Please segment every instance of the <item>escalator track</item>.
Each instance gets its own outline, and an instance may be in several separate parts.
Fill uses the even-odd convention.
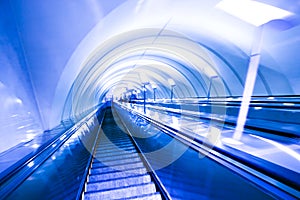
[[[135,144],[133,139],[119,127],[120,123],[117,124],[111,111],[108,110],[102,125],[102,129],[99,134],[98,140],[93,155],[93,159],[91,163],[85,187],[85,191],[83,195],[83,199],[159,199],[163,199],[158,187],[150,173],[147,164],[141,155],[139,149]]]

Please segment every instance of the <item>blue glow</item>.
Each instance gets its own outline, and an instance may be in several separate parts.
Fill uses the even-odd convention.
[[[221,9],[241,19],[258,27],[259,26],[264,24],[275,19],[281,19],[292,16],[294,14],[292,13],[287,11],[270,5],[251,0],[222,0],[221,2],[216,5],[216,7]]]
[[[300,86],[300,5],[299,0],[274,1],[270,0],[189,0],[183,1],[165,0],[157,1],[135,0],[43,1],[38,0],[24,1],[14,1],[2,0],[0,7],[0,173],[17,164],[21,159],[42,149],[44,144],[50,142],[107,101],[111,100],[124,107],[169,126],[170,130],[186,131],[202,141],[208,142],[208,149],[215,147],[224,150],[232,149],[246,153],[245,159],[252,156],[274,164],[284,170],[299,172],[299,146],[298,142],[300,126],[299,118]],[[90,124],[86,124],[79,129],[80,134],[74,134],[64,146],[75,151],[79,136],[83,137],[96,130],[89,130]],[[176,163],[179,170],[185,158],[193,157],[200,152],[188,152],[186,157]],[[137,128],[150,128],[147,121],[141,121]],[[51,157],[53,161],[60,162],[60,155],[56,154]],[[192,144],[198,144],[199,141],[183,136]],[[232,126],[236,134],[229,128],[221,129],[225,126]],[[262,28],[261,38],[255,33]],[[27,166],[31,168],[37,164],[30,162]],[[51,143],[52,148],[60,147]],[[168,138],[159,134],[158,138]],[[63,141],[66,136],[57,139]]]

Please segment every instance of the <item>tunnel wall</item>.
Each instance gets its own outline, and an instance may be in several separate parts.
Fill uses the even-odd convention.
[[[60,123],[61,117],[56,118],[50,125],[49,117],[53,111],[52,105],[58,83],[65,66],[76,47],[84,37],[95,25],[99,20],[122,2],[118,0],[98,2],[93,0],[89,1],[50,1],[52,0],[41,1],[35,0],[31,1],[19,0],[16,1],[4,0],[0,2],[0,77],[0,100],[3,107],[0,113],[0,152],[6,149],[56,126]],[[9,137],[6,134],[11,133]]]
[[[163,31],[157,35],[169,30],[179,33],[203,48],[215,65],[220,68],[215,71],[222,75],[222,81],[228,85],[232,95],[237,96],[242,95],[252,45],[254,38],[255,27],[223,12],[214,7],[220,0],[207,1],[203,0],[193,0],[181,1],[163,0],[159,2],[134,0],[130,1],[115,0],[111,1],[54,1],[48,0],[42,1],[34,0],[30,1],[22,0],[11,1],[1,0],[0,42],[0,99],[4,106],[0,116],[0,130],[1,137],[6,138],[1,141],[1,147],[7,148],[6,144],[19,142],[24,139],[17,137],[22,134],[30,138],[57,125],[63,120],[85,113],[99,104],[99,99],[103,99],[112,86],[118,84],[118,79],[112,80],[112,85],[104,85],[105,80],[100,83],[96,81],[91,81],[95,84],[87,87],[77,95],[82,103],[77,110],[73,110],[71,101],[67,101],[69,94],[74,95],[82,85],[76,86],[77,77],[85,77],[88,70],[96,66],[87,65],[98,52],[100,46],[116,36],[127,32],[152,28]],[[298,53],[300,49],[299,40],[299,5],[291,6],[280,4],[282,8],[287,9],[295,14],[295,19],[289,29],[281,31],[268,30],[265,34],[261,62],[255,90],[257,95],[299,95],[300,73]],[[169,93],[165,87],[161,87],[160,98]],[[62,118],[64,107],[70,108],[70,113]],[[207,91],[208,79],[203,84],[203,94]],[[6,137],[7,132],[12,132],[11,137]],[[181,63],[183,67],[188,67],[187,63]],[[128,42],[125,36],[121,42]],[[101,74],[96,74],[92,77],[98,78]],[[98,57],[108,52],[101,52]],[[265,1],[271,5],[275,2]],[[136,56],[143,55],[140,51]],[[195,84],[196,79],[190,81]],[[177,97],[181,97],[177,92]],[[178,85],[183,83],[179,81]]]

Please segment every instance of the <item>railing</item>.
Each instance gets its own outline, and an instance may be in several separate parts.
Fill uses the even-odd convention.
[[[78,200],[83,199],[83,195],[86,185],[87,180],[91,166],[92,166],[92,162],[94,155],[95,149],[98,142],[98,138],[100,133],[101,125],[102,127],[103,120],[105,116],[105,113],[103,113],[100,118],[101,118],[101,121],[99,122],[99,126],[96,138],[95,139],[92,149],[91,153],[88,160],[83,177],[81,182],[79,188],[76,198],[76,200]]]
[[[289,100],[277,99],[267,99],[253,100],[249,106],[249,110],[246,123],[245,128],[272,134],[281,137],[300,139],[299,129],[300,127],[300,121],[298,120],[300,116],[300,99],[289,99],[292,97],[288,97]],[[182,100],[176,103],[158,103],[148,102],[148,108],[160,111],[183,115],[205,120],[210,120],[231,126],[236,126],[241,102],[240,100],[231,100],[221,99],[217,99],[209,102],[191,101],[186,101]],[[280,127],[280,122],[281,123],[286,125]],[[139,105],[139,103],[131,105]],[[264,120],[263,124],[260,120]],[[210,116],[211,114],[215,116]],[[279,126],[276,126],[277,123]]]
[[[122,105],[123,104],[115,104],[115,106],[119,106],[128,112],[138,116],[149,122],[154,126],[163,131],[163,132],[189,146],[195,150],[199,152],[203,152],[203,154],[227,167],[228,168],[244,177],[248,180],[260,187],[264,188],[268,191],[272,191],[273,195],[279,198],[288,199],[293,199],[299,195],[299,191],[296,189],[300,187],[298,180],[292,180],[286,177],[298,177],[297,173],[283,168],[275,164],[268,162],[264,160],[248,154],[240,156],[231,153],[221,149],[217,147],[213,147],[208,153],[206,146],[211,144],[206,144],[198,139],[194,138],[188,134],[165,124],[161,122],[151,119],[151,118]]]
[[[96,114],[97,111],[94,111],[80,121],[65,132],[56,138],[29,158],[26,158],[27,160],[19,165],[20,166],[14,168],[9,174],[7,174],[5,178],[1,179],[0,186],[0,197],[5,198],[12,192],[28,178],[32,174],[61,147],[74,133]]]
[[[206,97],[199,97],[181,98],[173,99],[173,102],[170,101],[170,99],[156,99],[156,101],[152,101],[151,99],[147,100],[146,99],[146,104],[159,104],[163,103],[168,104],[202,104],[200,103],[207,104],[220,104],[220,105],[233,103],[231,104],[235,105],[239,105],[240,104],[242,100],[242,96],[228,96],[224,97],[210,97],[209,99]],[[294,103],[294,106],[289,106],[293,108],[300,106],[300,95],[288,95],[282,96],[284,95],[280,95],[274,96],[276,95],[268,97],[266,96],[252,96],[250,102],[253,103],[258,104],[267,103],[272,105],[279,104],[277,106],[280,107],[279,103]],[[136,99],[138,100],[132,101],[129,103],[134,103],[141,104],[142,100],[140,99]],[[288,105],[284,105],[283,107],[289,107]],[[126,102],[128,101],[123,101]]]

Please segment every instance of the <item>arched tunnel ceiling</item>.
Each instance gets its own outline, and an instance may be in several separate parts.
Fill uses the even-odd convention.
[[[126,2],[105,18],[90,32],[80,44],[66,66],[57,88],[53,109],[63,110],[62,118],[84,114],[104,99],[107,94],[117,97],[124,93],[124,88],[137,90],[141,90],[144,82],[155,82],[158,86],[159,90],[158,94],[160,98],[168,98],[170,87],[167,82],[170,77],[176,81],[175,95],[179,98],[198,97],[206,97],[211,77],[218,76],[213,81],[212,96],[242,96],[243,88],[247,70],[250,52],[256,28],[249,24],[225,14],[214,7],[220,1],[213,1],[208,3],[192,1],[172,3],[172,9],[158,9],[156,14],[149,18],[149,11],[157,8],[157,4],[145,3],[137,10],[136,4],[132,2]],[[271,54],[270,50],[266,46],[261,53],[265,56],[261,62],[255,87],[255,94],[259,95],[288,94],[293,93],[288,80],[281,72],[276,61]],[[52,116],[53,120],[58,117],[58,112]],[[147,85],[147,90],[151,93],[151,86]],[[208,21],[205,17],[212,16]],[[199,19],[196,23],[192,18]],[[190,13],[184,13],[185,8]],[[277,80],[276,86],[272,83]],[[267,76],[272,73],[272,77]]]

